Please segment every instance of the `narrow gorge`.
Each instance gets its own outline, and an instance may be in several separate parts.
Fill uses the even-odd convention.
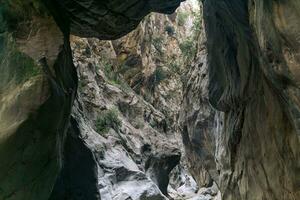
[[[300,98],[299,83],[300,67],[300,0],[94,0],[0,0],[0,200],[300,200]]]

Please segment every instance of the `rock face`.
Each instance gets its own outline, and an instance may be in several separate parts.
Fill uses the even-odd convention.
[[[171,21],[172,16],[153,14],[148,17],[140,24],[136,30],[125,37],[115,41],[101,41],[97,39],[83,39],[76,37],[71,37],[74,63],[77,69],[79,77],[79,84],[78,95],[73,114],[78,127],[77,140],[82,142],[78,146],[86,147],[94,157],[86,156],[89,160],[87,170],[83,169],[77,162],[77,154],[82,151],[85,155],[86,150],[79,148],[71,148],[66,144],[65,165],[60,175],[52,195],[52,199],[61,199],[69,197],[76,198],[88,198],[89,193],[94,193],[93,199],[97,199],[97,193],[92,188],[98,188],[101,198],[109,200],[137,199],[164,199],[173,197],[177,199],[190,199],[197,196],[201,199],[213,199],[208,195],[214,192],[202,191],[203,195],[197,195],[198,187],[186,168],[184,158],[180,164],[182,148],[181,139],[178,131],[177,116],[182,95],[181,91],[182,85],[179,73],[173,70],[172,66],[168,65],[171,60],[175,62],[184,64],[184,57],[181,51],[180,44],[185,42],[185,37],[186,26],[192,27],[194,19],[186,19],[185,24],[178,26],[177,21],[180,12],[191,12],[189,5],[184,5],[185,9],[179,9],[174,18],[176,20]],[[162,65],[164,72],[169,75],[152,84],[149,77],[157,78],[155,71]],[[153,39],[161,36],[161,49],[153,44]],[[76,166],[84,172],[90,170],[90,175],[80,174],[76,168],[69,166]],[[165,27],[175,28],[170,36]],[[81,187],[82,180],[92,185]],[[70,150],[74,156],[74,160],[69,155]],[[93,177],[94,165],[97,169]],[[184,67],[178,66],[179,71]],[[70,141],[74,140],[73,133]],[[165,102],[176,102],[171,104]],[[89,186],[92,190],[88,190]]]
[[[76,1],[43,1],[45,5],[37,0],[19,1],[15,0],[11,1],[3,0],[0,6],[0,40],[1,50],[0,54],[1,60],[0,67],[1,71],[0,88],[0,139],[1,143],[0,154],[1,161],[0,168],[0,199],[9,199],[14,200],[25,199],[38,200],[49,199],[54,184],[61,169],[65,137],[67,132],[72,107],[77,87],[77,76],[73,62],[69,39],[70,32],[80,35],[89,36],[96,36],[100,38],[107,38],[109,34],[113,38],[127,33],[134,28],[145,15],[152,11],[167,13],[173,12],[181,1],[166,1],[162,3],[158,1],[143,1],[144,11],[140,12],[140,3],[131,2],[111,1],[109,3],[93,2],[76,3]],[[101,16],[101,6],[107,7],[104,11],[105,18],[97,17],[89,17],[95,7]],[[67,142],[67,150],[71,152],[76,139],[69,138]],[[121,13],[130,8],[132,12],[129,18]],[[75,182],[66,188],[67,192],[72,187],[80,187]],[[110,31],[104,29],[109,25],[103,21],[109,22]],[[75,160],[64,166],[69,168]],[[58,188],[54,191],[62,192]],[[86,150],[82,143],[81,148]],[[87,151],[85,155],[90,155]]]
[[[80,129],[79,125],[75,119],[71,117],[71,121],[65,141],[64,150],[64,162],[63,167],[57,180],[51,195],[50,200],[67,199],[84,199],[95,200],[100,199],[100,194],[97,185],[97,175],[98,175],[96,158],[89,147],[85,144],[80,136]]]
[[[205,100],[196,102],[196,106],[204,105],[197,114],[198,109],[186,112],[192,117],[186,128],[189,135],[184,136],[187,145],[199,144],[194,148],[198,155],[194,160],[206,158],[208,163],[204,165],[206,170],[218,185],[222,193],[222,199],[227,200],[296,199],[300,199],[299,177],[299,130],[298,126],[299,106],[298,102],[299,94],[298,86],[299,44],[299,3],[295,1],[251,1],[227,1],[211,0],[204,2],[204,16],[207,39],[208,57],[209,87],[205,89],[205,79],[201,79],[204,83],[196,84],[197,78],[189,85],[195,87],[187,90],[187,94],[193,94],[194,89],[197,85],[204,93],[200,98]],[[191,95],[185,99],[187,110],[191,107],[187,104],[194,99]],[[207,95],[211,105],[219,111],[216,112],[207,107]],[[201,76],[203,65],[199,64],[197,77]],[[204,130],[195,137],[197,130]],[[215,165],[212,161],[211,157],[215,156]],[[210,118],[207,123],[200,123]],[[213,148],[208,148],[208,143]],[[216,169],[219,174],[214,174]],[[205,140],[199,140],[202,136]],[[200,176],[201,170],[197,170]],[[191,75],[191,80],[195,76]],[[199,128],[195,129],[199,123]],[[211,122],[215,119],[215,123]]]
[[[62,34],[51,17],[39,15],[39,11],[26,5],[15,4],[13,8],[9,2],[3,1],[1,5],[1,29],[0,39],[1,51],[0,55],[1,59],[0,108],[0,139],[1,143],[0,154],[1,161],[0,168],[0,199],[48,199],[60,168],[61,150],[63,142],[63,136],[68,125],[72,102],[75,96],[77,81],[75,69],[73,65],[71,51],[67,37],[64,38]],[[29,12],[34,16],[28,17]],[[25,7],[29,9],[18,10]],[[33,52],[32,46],[36,46]]]
[[[100,39],[117,39],[135,29],[144,17],[151,12],[158,12],[168,14],[173,13],[183,0],[170,0],[166,1],[154,0],[144,0],[138,1],[134,0],[126,1],[121,0],[107,1],[101,1],[89,0],[84,2],[77,0],[65,0],[61,1],[57,0],[53,1],[48,0],[46,3],[50,7],[52,12],[58,23],[63,30],[66,29],[72,33],[84,37],[96,37]]]
[[[274,1],[215,1],[204,1],[204,17],[207,42],[204,36],[200,37],[199,44],[207,43],[207,54],[205,47],[198,49],[198,55],[194,65],[187,74],[188,80],[184,86],[184,98],[181,117],[183,138],[192,173],[200,185],[205,185],[214,181],[220,189],[224,200],[235,199],[255,200],[268,199],[299,199],[299,132],[297,123],[299,108],[298,102],[299,92],[297,88],[298,80],[296,68],[299,64],[298,55],[298,42],[299,29],[297,25],[299,20],[299,4],[295,1],[278,2]]]
[[[215,156],[216,146],[216,125],[219,125],[216,111],[209,105],[208,88],[208,80],[209,78],[207,62],[207,51],[205,45],[206,40],[204,31],[201,31],[197,38],[198,42],[198,46],[196,59],[193,62],[186,73],[186,80],[183,86],[184,91],[183,96],[183,102],[181,108],[180,121],[182,137],[186,152],[186,156],[188,160],[188,164],[191,172],[201,186],[211,186],[213,183],[212,175],[217,179],[216,172]],[[204,30],[203,24],[201,23],[202,30]]]
[[[133,199],[166,199],[170,171],[180,162],[180,151],[177,147],[177,138],[168,135],[162,131],[161,125],[164,121],[165,116],[136,94],[127,85],[119,85],[110,81],[104,72],[104,67],[101,62],[101,53],[105,51],[107,58],[114,55],[103,42],[93,39],[86,40],[73,37],[72,42],[74,61],[79,73],[80,83],[78,98],[73,115],[78,128],[78,132],[75,137],[79,144],[67,143],[72,140],[73,134],[67,136],[65,148],[65,164],[56,185],[58,189],[53,191],[53,199],[62,199],[68,197],[98,199],[96,191],[92,197],[85,196],[92,192],[89,187],[79,185],[84,177],[87,183],[91,183],[92,188],[96,188],[103,199],[108,199],[120,200],[128,198]],[[82,154],[80,161],[84,158],[87,169],[82,169],[76,158],[77,153]],[[81,173],[86,171],[91,177]],[[84,149],[79,149],[81,145]],[[78,166],[78,170],[73,167]]]
[[[186,23],[184,15],[178,13],[167,16],[149,16],[140,24],[141,20],[152,11],[170,14],[180,5],[181,0],[126,0],[97,1],[61,0],[25,0],[1,0],[0,9],[0,199],[9,200],[58,200],[62,199],[115,200],[164,200],[172,197],[180,199],[266,200],[300,200],[299,96],[300,39],[300,3],[296,0],[209,0],[203,1],[204,25],[190,26],[192,17]],[[136,28],[136,31],[118,40],[103,42],[93,39],[70,38],[70,34],[85,37],[96,37],[100,39],[117,39]],[[193,27],[203,31],[198,35],[189,34]],[[179,140],[178,133],[182,134],[183,144]],[[183,54],[183,58],[176,58],[177,54]],[[178,113],[180,109],[180,116],[178,125]],[[185,152],[180,151],[184,145]]]

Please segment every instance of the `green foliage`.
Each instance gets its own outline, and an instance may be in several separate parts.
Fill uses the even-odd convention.
[[[193,13],[195,18],[193,22],[193,24],[192,31],[196,34],[200,32],[202,27],[202,20],[201,16],[199,12],[195,12],[197,13]]]
[[[111,110],[107,110],[103,111],[97,119],[95,123],[96,131],[100,134],[104,134],[108,133],[109,129],[113,129],[118,132],[121,126],[121,122],[119,118],[118,117],[118,111],[114,109],[109,109]]]
[[[120,64],[118,67],[118,73],[124,74],[129,71],[135,68],[128,65],[125,64],[127,63],[122,63],[124,64]]]
[[[41,71],[39,67],[37,67],[33,59],[22,53],[18,52],[14,52],[11,57],[10,64],[12,66],[17,66],[15,72],[15,79],[17,83],[21,83],[26,81],[30,79],[30,78],[38,75]]]
[[[144,128],[145,124],[143,120],[139,119],[140,120],[134,121],[133,120],[132,124],[136,129],[140,129]]]
[[[177,19],[178,25],[184,26],[183,25],[185,24],[188,17],[191,16],[193,20],[193,24],[191,28],[191,34],[186,38],[182,41],[180,42],[179,46],[181,50],[183,58],[185,59],[185,62],[189,62],[193,60],[196,55],[197,51],[197,42],[201,33],[202,25],[202,20],[201,13],[197,11],[197,12],[191,11],[193,12],[178,12]]]
[[[156,69],[151,75],[148,79],[148,84],[147,82],[148,89],[152,92],[154,92],[155,88],[164,80],[168,78],[168,74],[165,70],[164,71],[162,67],[157,67]]]
[[[87,84],[89,83],[85,81],[87,80],[82,79],[84,80],[78,80],[78,89],[79,91],[83,91],[85,86],[89,85]]]
[[[179,46],[182,52],[183,57],[189,60],[193,59],[195,57],[197,50],[195,43],[195,40],[191,37],[189,38],[188,38],[182,42]]]
[[[126,91],[130,91],[131,89],[127,82],[124,79],[120,74],[122,74],[122,72],[120,72],[120,68],[118,71],[117,66],[113,66],[115,65],[111,61],[102,58],[101,63],[101,64],[96,66],[97,71],[98,70],[102,70],[109,83],[118,87]],[[125,64],[124,67],[126,67]],[[120,65],[119,67],[121,67]]]
[[[116,72],[114,71],[113,66],[112,64],[106,61],[106,62],[101,63],[103,64],[103,70],[106,77],[109,81],[111,83],[115,85],[119,85],[121,83],[120,78]]]
[[[179,26],[184,26],[189,15],[187,12],[178,12],[177,17],[177,22]]]
[[[173,60],[168,64],[168,68],[174,73],[180,74],[181,72],[180,65],[179,67],[178,60]]]
[[[166,31],[169,36],[173,36],[175,34],[175,30],[173,26],[169,25],[168,24],[165,28],[165,33]]]
[[[152,40],[153,46],[154,44],[155,49],[161,53],[162,53],[163,38],[160,36],[156,37],[155,36]]]
[[[158,85],[164,80],[168,77],[168,75],[166,71],[165,70],[164,71],[162,67],[157,67],[153,74],[152,73],[153,77],[153,83],[154,85]]]
[[[26,81],[35,76],[41,74],[41,70],[36,64],[34,60],[26,55],[20,52],[16,49],[15,44],[10,34],[6,33],[2,33],[4,34],[0,34],[0,72],[1,70],[0,77],[0,90],[4,89],[8,84],[21,84]]]

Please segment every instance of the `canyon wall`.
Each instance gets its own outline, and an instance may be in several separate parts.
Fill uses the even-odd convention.
[[[197,198],[213,199],[217,192],[216,187],[198,192],[199,188],[190,173],[183,149],[179,128],[178,119],[182,97],[182,90],[183,72],[187,70],[187,52],[195,56],[196,51],[192,52],[186,46],[196,49],[196,44],[189,45],[198,32],[195,27],[199,24],[200,16],[194,14],[199,11],[199,4],[184,3],[173,15],[152,14],[146,17],[134,31],[118,40],[104,41],[94,38],[85,39],[74,36],[70,37],[74,63],[78,73],[79,81],[78,94],[73,111],[71,132],[66,139],[64,167],[55,186],[51,199],[77,198],[98,199],[100,194],[102,199],[112,200],[135,199],[188,199]],[[80,160],[84,160],[85,164],[81,164]]]
[[[0,169],[0,199],[23,199],[38,200],[49,199],[58,175],[63,165],[63,155],[65,139],[69,125],[70,116],[77,89],[77,74],[73,63],[68,34],[72,33],[83,36],[96,36],[103,39],[111,39],[122,36],[134,29],[142,18],[152,11],[172,14],[181,2],[172,0],[166,2],[152,1],[112,1],[108,2],[90,1],[81,2],[77,1],[42,1],[30,0],[24,1],[10,0],[3,0],[0,6],[1,53],[0,114],[0,138],[1,142],[0,155],[1,160]],[[66,145],[72,145],[72,139],[66,139]],[[72,128],[69,133],[76,132],[76,128]],[[110,27],[108,31],[104,29]]]
[[[248,199],[252,200],[295,199],[300,199],[299,177],[299,130],[298,126],[299,106],[298,72],[299,62],[299,1],[274,1],[270,0],[262,1],[243,1],[207,0],[203,3],[207,50],[207,69],[209,74],[207,90],[201,88],[201,83],[198,84],[198,90],[204,91],[204,95],[196,98],[204,100],[198,102],[196,106],[201,106],[200,111],[204,116],[202,121],[192,115],[195,111],[186,112],[194,119],[183,133],[195,136],[198,130],[203,130],[198,137],[194,138],[185,137],[187,145],[199,150],[199,156],[191,160],[197,163],[198,158],[207,160],[203,165],[210,176],[219,186],[224,200]],[[186,108],[190,107],[189,102],[194,102],[193,98],[185,96]],[[203,66],[202,61],[198,66],[198,79],[201,75]],[[211,106],[218,111],[211,112],[211,108],[207,108],[207,100],[207,96]],[[187,90],[188,94],[193,92],[193,88]],[[190,85],[197,87],[196,81]],[[206,81],[202,79],[204,86]],[[211,162],[214,156],[215,162]],[[204,138],[199,142],[200,137]],[[209,119],[207,123],[204,119]]]
[[[300,3],[296,0],[203,0],[203,19],[197,26],[199,34],[191,35],[187,24],[179,26],[182,17],[175,14],[168,16],[147,16],[140,26],[141,20],[151,12],[170,14],[181,4],[180,0],[161,1],[157,0],[126,1],[120,0],[109,1],[49,0],[40,1],[36,0],[1,0],[0,8],[0,199],[14,200],[27,199],[33,200],[60,199],[165,199],[171,196],[181,198],[186,191],[199,194],[198,198],[213,198],[220,189],[223,200],[300,200],[299,96],[300,34]],[[70,34],[114,41],[104,42],[94,39],[70,38]],[[204,196],[208,191],[200,192],[195,181],[201,186],[209,187],[209,196]],[[136,29],[126,37],[116,40]],[[189,41],[182,40],[186,34]],[[182,134],[183,144],[178,140]],[[184,56],[177,58],[178,53]]]
[[[68,126],[71,109],[75,95],[77,83],[77,79],[67,35],[64,36],[55,23],[53,19],[40,3],[36,3],[34,7],[26,3],[1,1],[1,51],[0,116],[0,137],[1,142],[0,155],[1,159],[0,170],[0,199],[48,199],[60,168],[61,163],[63,140],[65,132]]]

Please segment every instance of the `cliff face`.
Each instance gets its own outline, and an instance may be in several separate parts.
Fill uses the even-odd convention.
[[[179,6],[183,0],[170,0],[166,1],[154,0],[146,0],[136,1],[132,0],[128,1],[117,0],[111,1],[101,1],[89,0],[85,1],[71,0],[55,1],[45,0],[45,3],[51,11],[51,12],[61,29],[67,31],[82,37],[96,37],[100,39],[116,39],[125,35],[136,28],[141,20],[148,14],[151,12],[157,12],[167,14],[173,13]]]
[[[299,106],[298,102],[299,94],[298,86],[299,44],[299,3],[295,1],[217,1],[212,0],[204,2],[204,16],[207,39],[209,80],[208,93],[210,103],[218,110],[216,123],[198,123],[206,128],[215,127],[208,132],[208,136],[215,136],[215,142],[210,143],[216,149],[213,153],[201,144],[199,146],[202,157],[208,156],[208,161],[214,154],[216,161],[215,165],[208,164],[206,168],[219,186],[224,199],[251,199],[255,200],[266,199],[299,199],[299,134],[298,126]],[[207,105],[205,101],[197,104],[198,106],[203,104]],[[205,113],[206,107],[200,109]],[[219,174],[215,174],[215,166]]]
[[[108,38],[108,34],[112,38],[125,34],[134,28],[145,15],[152,11],[157,11],[165,13],[173,12],[180,2],[176,0],[167,2],[145,1],[142,4],[127,0],[126,5],[120,1],[110,1],[110,3],[95,2],[91,1],[82,3],[74,1],[44,1],[45,5],[36,0],[20,1],[15,0],[9,1],[3,0],[0,6],[0,33],[1,56],[0,111],[1,116],[0,135],[1,144],[0,157],[2,161],[0,165],[0,199],[27,199],[36,200],[48,199],[61,169],[64,145],[64,140],[69,124],[70,115],[77,87],[77,76],[73,62],[69,39],[70,32],[80,35],[89,36],[96,36],[100,38]],[[72,146],[77,141],[67,140],[67,144]],[[123,14],[124,10],[130,10],[130,17]],[[106,27],[108,21],[111,28],[107,31],[103,31]],[[101,16],[92,15],[94,8]],[[69,132],[76,132],[76,128],[72,128]],[[146,9],[141,12],[141,6]]]
[[[94,39],[87,40],[73,37],[72,44],[74,55],[74,61],[79,73],[80,83],[78,94],[78,98],[73,115],[79,131],[75,136],[79,138],[85,145],[93,156],[90,160],[94,162],[92,166],[96,169],[94,177],[90,179],[99,191],[102,199],[124,199],[128,198],[137,199],[149,199],[153,198],[160,199],[166,199],[169,180],[168,176],[171,170],[179,163],[181,155],[180,150],[177,146],[178,138],[165,130],[166,123],[165,116],[133,91],[121,78],[114,80],[112,65],[103,62],[102,57],[113,59],[115,55],[110,42],[104,42]],[[79,183],[83,174],[77,174],[73,167],[62,171],[63,182],[66,187],[66,181],[71,177],[77,176]],[[54,196],[53,199],[62,199],[68,196],[78,197],[72,188],[73,182],[67,182],[67,189],[63,195]],[[79,187],[80,194],[85,198],[89,198],[86,195],[90,188]],[[70,166],[75,157],[70,156]],[[78,148],[76,152],[82,152]],[[65,152],[69,152],[67,147]],[[57,195],[55,190],[53,195]]]
[[[38,4],[34,7],[21,3],[3,1],[1,5],[1,55],[1,62],[0,66],[1,72],[0,95],[0,135],[1,141],[0,156],[2,161],[0,166],[1,172],[0,178],[0,199],[47,199],[54,183],[60,166],[62,145],[65,131],[68,125],[72,102],[75,96],[77,76],[73,66],[71,50],[68,44],[68,37],[63,35],[47,12],[41,15],[43,8]]]
[[[100,1],[54,0],[25,0],[2,0],[0,6],[0,199],[10,200],[111,199],[115,200],[134,199],[166,199],[172,197],[176,199],[208,199],[221,198],[225,200],[300,200],[299,96],[300,34],[300,3],[296,0],[203,0],[203,7],[190,17],[182,12],[189,7],[184,5],[174,14],[167,16],[157,14],[144,17],[151,12],[170,14],[180,5],[181,0]],[[69,34],[84,37],[97,37],[98,39],[82,39]],[[178,134],[182,135],[182,143]]]
[[[64,166],[56,183],[51,199],[77,198],[92,199],[105,199],[122,200],[127,198],[134,199],[165,199],[169,198],[182,199],[200,198],[213,199],[217,192],[215,186],[210,190],[202,190],[197,195],[198,187],[195,181],[189,173],[182,147],[181,137],[179,132],[178,117],[182,95],[182,79],[180,72],[184,71],[186,59],[182,45],[187,43],[186,33],[194,37],[194,23],[201,18],[195,18],[193,13],[199,10],[198,4],[190,4],[186,3],[172,16],[153,14],[146,17],[135,31],[120,39],[111,41],[102,41],[94,38],[84,39],[74,36],[70,37],[74,63],[77,69],[79,80],[78,95],[73,112],[72,127],[66,140]],[[184,12],[185,17],[182,21],[178,20]],[[87,164],[81,165],[80,160],[84,160]],[[170,63],[177,63],[176,69]]]
[[[181,107],[179,122],[181,129],[182,138],[186,152],[187,162],[190,170],[200,186],[211,186],[213,183],[213,178],[218,178],[216,171],[215,155],[216,147],[216,131],[221,123],[216,120],[222,120],[217,117],[217,113],[211,106],[209,102],[208,88],[209,76],[207,61],[207,50],[205,45],[206,41],[205,32],[203,21],[203,9],[201,5],[200,14],[200,31],[195,39],[197,43],[196,55],[189,68],[185,73],[185,78],[183,86],[183,101]]]

